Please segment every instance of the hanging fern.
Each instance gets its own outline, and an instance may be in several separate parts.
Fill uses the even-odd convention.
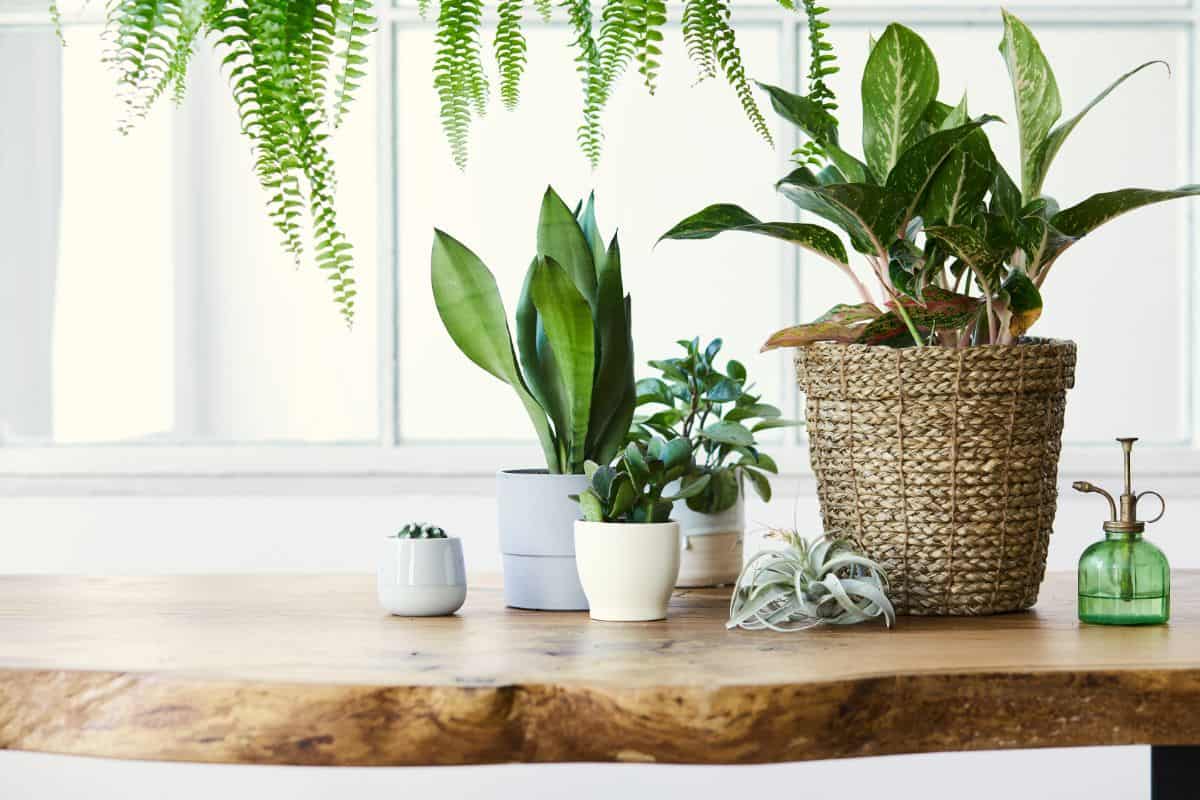
[[[828,112],[833,113],[838,107],[834,93],[824,81],[840,70],[835,64],[833,45],[825,40],[824,32],[830,25],[820,17],[829,12],[827,8],[818,6],[815,0],[802,0],[807,20],[807,30],[809,42],[809,69],[808,73],[809,87],[808,98],[817,102]]]
[[[705,0],[687,0],[684,7],[682,19],[682,31],[690,60],[696,66],[698,73],[698,82],[718,77],[718,66],[714,47],[716,34],[716,28],[713,18],[707,14]]]
[[[527,44],[521,28],[523,0],[501,0],[498,10],[498,21],[494,41],[494,46],[500,77],[500,93],[504,106],[510,110],[515,109],[519,99],[519,85],[526,63]]]
[[[178,103],[183,101],[188,71],[197,42],[204,37],[216,46],[229,80],[243,134],[251,141],[257,178],[268,194],[268,215],[282,238],[284,249],[299,262],[304,250],[305,212],[310,219],[314,259],[330,281],[334,299],[348,324],[353,320],[355,299],[351,245],[337,224],[334,200],[337,174],[325,144],[328,127],[338,125],[360,84],[367,40],[375,23],[370,0],[110,0],[106,10],[106,63],[113,69],[124,111],[118,128],[124,133],[146,115],[167,89]],[[51,17],[61,37],[61,20],[56,3],[50,2]]]
[[[661,55],[661,44],[664,39],[662,29],[668,19],[664,0],[636,0],[642,5],[642,20],[638,28],[638,39],[636,43],[635,55],[638,65],[638,71],[643,77],[644,83],[649,93],[653,95],[656,89]]]
[[[593,17],[590,0],[564,0],[563,6],[567,11],[569,24],[575,36],[571,44],[577,51],[576,70],[580,77],[584,95],[583,121],[577,131],[577,139],[583,152],[594,168],[598,164],[603,136],[600,127],[600,116],[607,98],[607,92],[604,86],[601,52],[593,35]]]
[[[482,64],[479,31],[483,8],[482,0],[443,0],[440,7],[436,38],[437,53],[433,69],[434,85],[440,100],[442,125],[451,147],[454,160],[460,169],[465,168],[472,106],[477,114],[482,114],[482,105],[486,102],[487,82]]]
[[[773,139],[766,122],[755,100],[744,70],[736,40],[736,36],[730,22],[731,12],[728,0],[705,0],[714,21],[714,42],[713,46],[716,58],[727,81],[732,86],[740,101],[744,112],[759,135],[769,144],[773,146]]]

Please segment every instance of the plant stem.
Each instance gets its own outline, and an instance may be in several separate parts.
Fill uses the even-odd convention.
[[[917,347],[924,347],[925,345],[918,331],[904,307],[902,302],[897,299],[894,304],[896,312],[901,318],[905,324],[914,340]]]

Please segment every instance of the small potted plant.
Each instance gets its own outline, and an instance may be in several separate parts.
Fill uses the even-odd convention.
[[[775,332],[763,348],[796,347],[797,378],[806,396],[806,425],[826,533],[853,537],[892,579],[894,604],[901,614],[989,614],[1029,608],[1036,602],[1055,514],[1057,469],[1066,392],[1074,383],[1075,343],[1024,337],[1042,313],[1042,284],[1066,251],[1109,219],[1150,204],[1200,194],[1200,185],[1167,190],[1131,188],[1097,194],[1066,208],[1042,189],[1057,152],[1090,110],[1121,84],[1156,62],[1143,63],[1121,76],[1074,116],[1064,120],[1056,77],[1030,29],[1005,11],[1000,49],[1012,83],[1021,159],[1016,181],[995,156],[987,136],[998,116],[970,116],[965,96],[954,104],[938,100],[939,78],[935,56],[918,34],[899,24],[891,24],[872,45],[862,78],[863,157],[855,157],[840,138],[836,99],[823,78],[833,71],[832,49],[815,26],[810,40],[815,68],[805,96],[763,85],[776,111],[806,135],[794,168],[776,187],[801,209],[835,225],[863,257],[878,288],[873,291],[852,268],[841,235],[819,224],[762,221],[735,205],[712,205],[676,225],[664,238],[705,239],[731,230],[783,238],[823,258],[849,278],[859,302],[834,306],[817,320]]]
[[[447,535],[441,527],[426,523],[408,523],[396,533],[388,537],[377,574],[377,588],[380,604],[392,614],[400,616],[441,616],[453,614],[464,604],[467,591],[466,575],[461,540]]]
[[[516,307],[516,347],[494,276],[475,254],[448,234],[436,230],[432,253],[432,286],[437,309],[453,341],[469,359],[514,389],[535,430],[546,461],[545,468],[500,470],[498,477],[498,526],[503,559],[505,600],[509,606],[545,610],[584,610],[588,605],[576,570],[573,531],[578,510],[567,496],[586,489],[585,462],[610,463],[620,450],[634,414],[635,393],[629,299],[622,286],[620,253],[616,235],[606,247],[597,227],[592,197],[574,214],[550,187],[543,197],[537,231],[537,248]]]
[[[747,480],[764,502],[772,498],[768,474],[778,473],[774,460],[759,449],[755,434],[766,430],[797,425],[797,421],[784,419],[778,407],[764,403],[748,381],[745,366],[731,358],[722,373],[715,361],[723,342],[717,338],[701,349],[699,339],[678,341],[685,352],[682,356],[649,362],[662,376],[637,381],[637,404],[651,413],[636,415],[629,439],[647,443],[656,435],[670,441],[681,437],[693,442],[693,466],[680,480],[684,488],[703,476],[710,478],[704,490],[675,508],[674,518],[681,526],[682,548],[678,587],[718,586],[733,583],[742,568],[745,521],[745,484]]]
[[[664,497],[664,488],[688,474],[693,466],[691,441],[682,437],[666,441],[659,438],[629,443],[613,466],[601,466],[589,461],[585,466],[589,486],[573,498],[578,501],[584,519],[575,522],[575,550],[579,571],[592,619],[607,621],[646,621],[666,618],[667,605],[678,574],[680,559],[680,525],[670,518],[675,501],[700,495],[709,483],[709,475],[701,475],[671,496]]]

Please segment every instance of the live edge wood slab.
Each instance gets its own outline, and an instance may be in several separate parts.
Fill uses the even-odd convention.
[[[1088,745],[1200,743],[1200,574],[1176,573],[1174,615],[1170,627],[1116,628],[1082,626],[1076,621],[1073,575],[1050,576],[1034,612],[988,618],[902,618],[893,632],[874,624],[785,635],[724,630],[727,590],[692,590],[676,594],[668,622],[632,624],[591,623],[585,614],[524,612],[504,608],[498,587],[473,588],[459,617],[433,619],[390,618],[377,607],[371,577],[217,576],[110,579],[0,576],[0,748],[122,758],[203,762],[338,765],[443,765],[509,762],[623,761],[713,764],[774,762],[934,751]]]

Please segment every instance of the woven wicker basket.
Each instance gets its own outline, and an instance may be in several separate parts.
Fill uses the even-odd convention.
[[[797,350],[797,379],[807,398],[807,427],[825,532],[852,535],[887,571],[897,612],[915,615],[982,615],[1027,609],[1036,603],[1056,508],[1056,482],[1066,390],[1073,386],[1076,350],[1073,342],[1029,339],[1012,346],[907,349],[822,343]]]

